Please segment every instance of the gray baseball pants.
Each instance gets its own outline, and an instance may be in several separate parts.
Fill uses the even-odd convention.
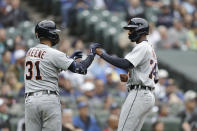
[[[134,89],[130,91],[122,107],[119,121],[118,130],[119,131],[140,131],[142,127],[146,117],[149,111],[151,110],[155,103],[155,98],[153,94],[153,91],[140,89]]]
[[[61,108],[59,96],[52,94],[43,94],[45,95],[40,94],[39,96],[39,94],[35,96],[30,96],[26,97],[25,102],[25,121],[26,131],[60,131],[62,130],[61,115]]]

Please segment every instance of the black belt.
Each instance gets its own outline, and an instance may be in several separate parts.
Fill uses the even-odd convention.
[[[35,96],[47,94],[51,94],[58,95],[58,92],[57,91],[43,90],[44,91],[33,92],[25,93],[25,98],[29,96]]]
[[[147,86],[137,85],[132,85],[128,87],[128,92],[129,92],[134,89],[140,89],[153,91],[153,90],[156,88]]]

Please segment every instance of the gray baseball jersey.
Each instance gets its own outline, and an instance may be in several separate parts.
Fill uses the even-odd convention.
[[[73,61],[73,59],[67,57],[64,53],[52,48],[47,45],[42,44],[38,44],[38,45],[32,48],[30,48],[26,55],[25,64],[25,72],[24,76],[25,84],[25,93],[32,92],[41,91],[39,90],[44,90],[59,91],[58,84],[58,75],[61,70],[67,70]]]
[[[155,87],[155,83],[154,80],[157,79],[158,79],[158,73],[157,58],[153,48],[151,44],[150,45],[147,41],[143,41],[135,46],[133,50],[125,56],[125,60],[126,59],[131,62],[134,66],[134,68],[129,70],[129,78],[127,84],[127,86],[134,85],[140,85],[152,87]]]
[[[134,68],[129,70],[129,78],[127,84],[127,86],[134,85],[140,85],[152,87],[155,87],[155,82],[153,81],[158,79],[158,74],[157,59],[154,50],[151,45],[147,41],[143,41],[135,46],[131,52],[124,58],[131,62],[134,66]],[[128,95],[122,107],[119,121],[118,130],[119,131],[140,131],[142,127],[146,117],[148,113],[152,108],[153,107],[155,102],[155,98],[151,90],[143,90],[137,89],[135,90],[131,90]]]

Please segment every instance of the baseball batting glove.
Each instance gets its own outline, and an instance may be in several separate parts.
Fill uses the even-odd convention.
[[[90,52],[94,54],[95,56],[96,54],[96,50],[97,48],[101,48],[101,44],[97,43],[92,43],[90,46]]]
[[[74,53],[69,57],[75,60],[81,58],[82,58],[83,55],[81,54],[84,52],[80,51],[74,51]]]
[[[128,74],[120,74],[120,78],[121,82],[127,82],[128,80]]]

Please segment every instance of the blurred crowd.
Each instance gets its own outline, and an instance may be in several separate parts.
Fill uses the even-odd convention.
[[[128,93],[125,83],[120,82],[119,75],[126,72],[107,63],[98,57],[96,57],[94,62],[88,70],[88,74],[85,76],[72,73],[68,71],[59,73],[59,81],[60,93],[62,108],[62,131],[116,131],[118,123],[121,107]],[[195,0],[175,0],[171,1],[151,0],[80,0],[61,0],[62,21],[61,26],[66,27],[69,22],[69,15],[73,8],[79,11],[94,7],[96,8],[107,9],[115,14],[120,15],[122,12],[126,14],[125,20],[137,16],[147,18],[150,22],[151,31],[148,39],[153,43],[156,48],[173,48],[185,50],[190,49],[197,50],[197,4]],[[0,0],[0,130],[5,131],[11,131],[11,129],[17,129],[17,131],[25,131],[24,116],[24,81],[23,77],[24,73],[24,60],[28,48],[22,34],[16,36],[13,40],[15,45],[10,48],[7,38],[6,29],[10,27],[17,27],[22,21],[29,20],[28,13],[20,7],[20,0]],[[156,100],[156,104],[147,120],[151,123],[151,131],[164,131],[166,126],[162,119],[165,118],[178,118],[182,123],[177,127],[184,131],[197,131],[197,93],[191,90],[183,93],[175,80],[171,78],[167,70],[161,69],[159,72],[160,79],[155,91]],[[56,48],[70,56],[74,50],[82,50],[85,58],[88,52],[87,44],[80,39],[69,40],[64,38]],[[127,38],[123,31],[122,43],[127,43]]]
[[[123,15],[126,22],[129,18],[138,17],[144,17],[150,22],[151,28],[149,39],[149,41],[153,43],[156,48],[169,49],[169,48],[185,50],[191,49],[193,50],[197,50],[197,2],[194,0],[61,0],[61,5],[62,27],[66,26],[69,22],[69,15],[73,15],[73,10],[80,12],[80,11],[94,8],[99,9],[106,9],[110,11],[116,15]],[[123,44],[128,43],[127,39],[124,36],[121,40]],[[122,34],[127,36],[127,32]]]

